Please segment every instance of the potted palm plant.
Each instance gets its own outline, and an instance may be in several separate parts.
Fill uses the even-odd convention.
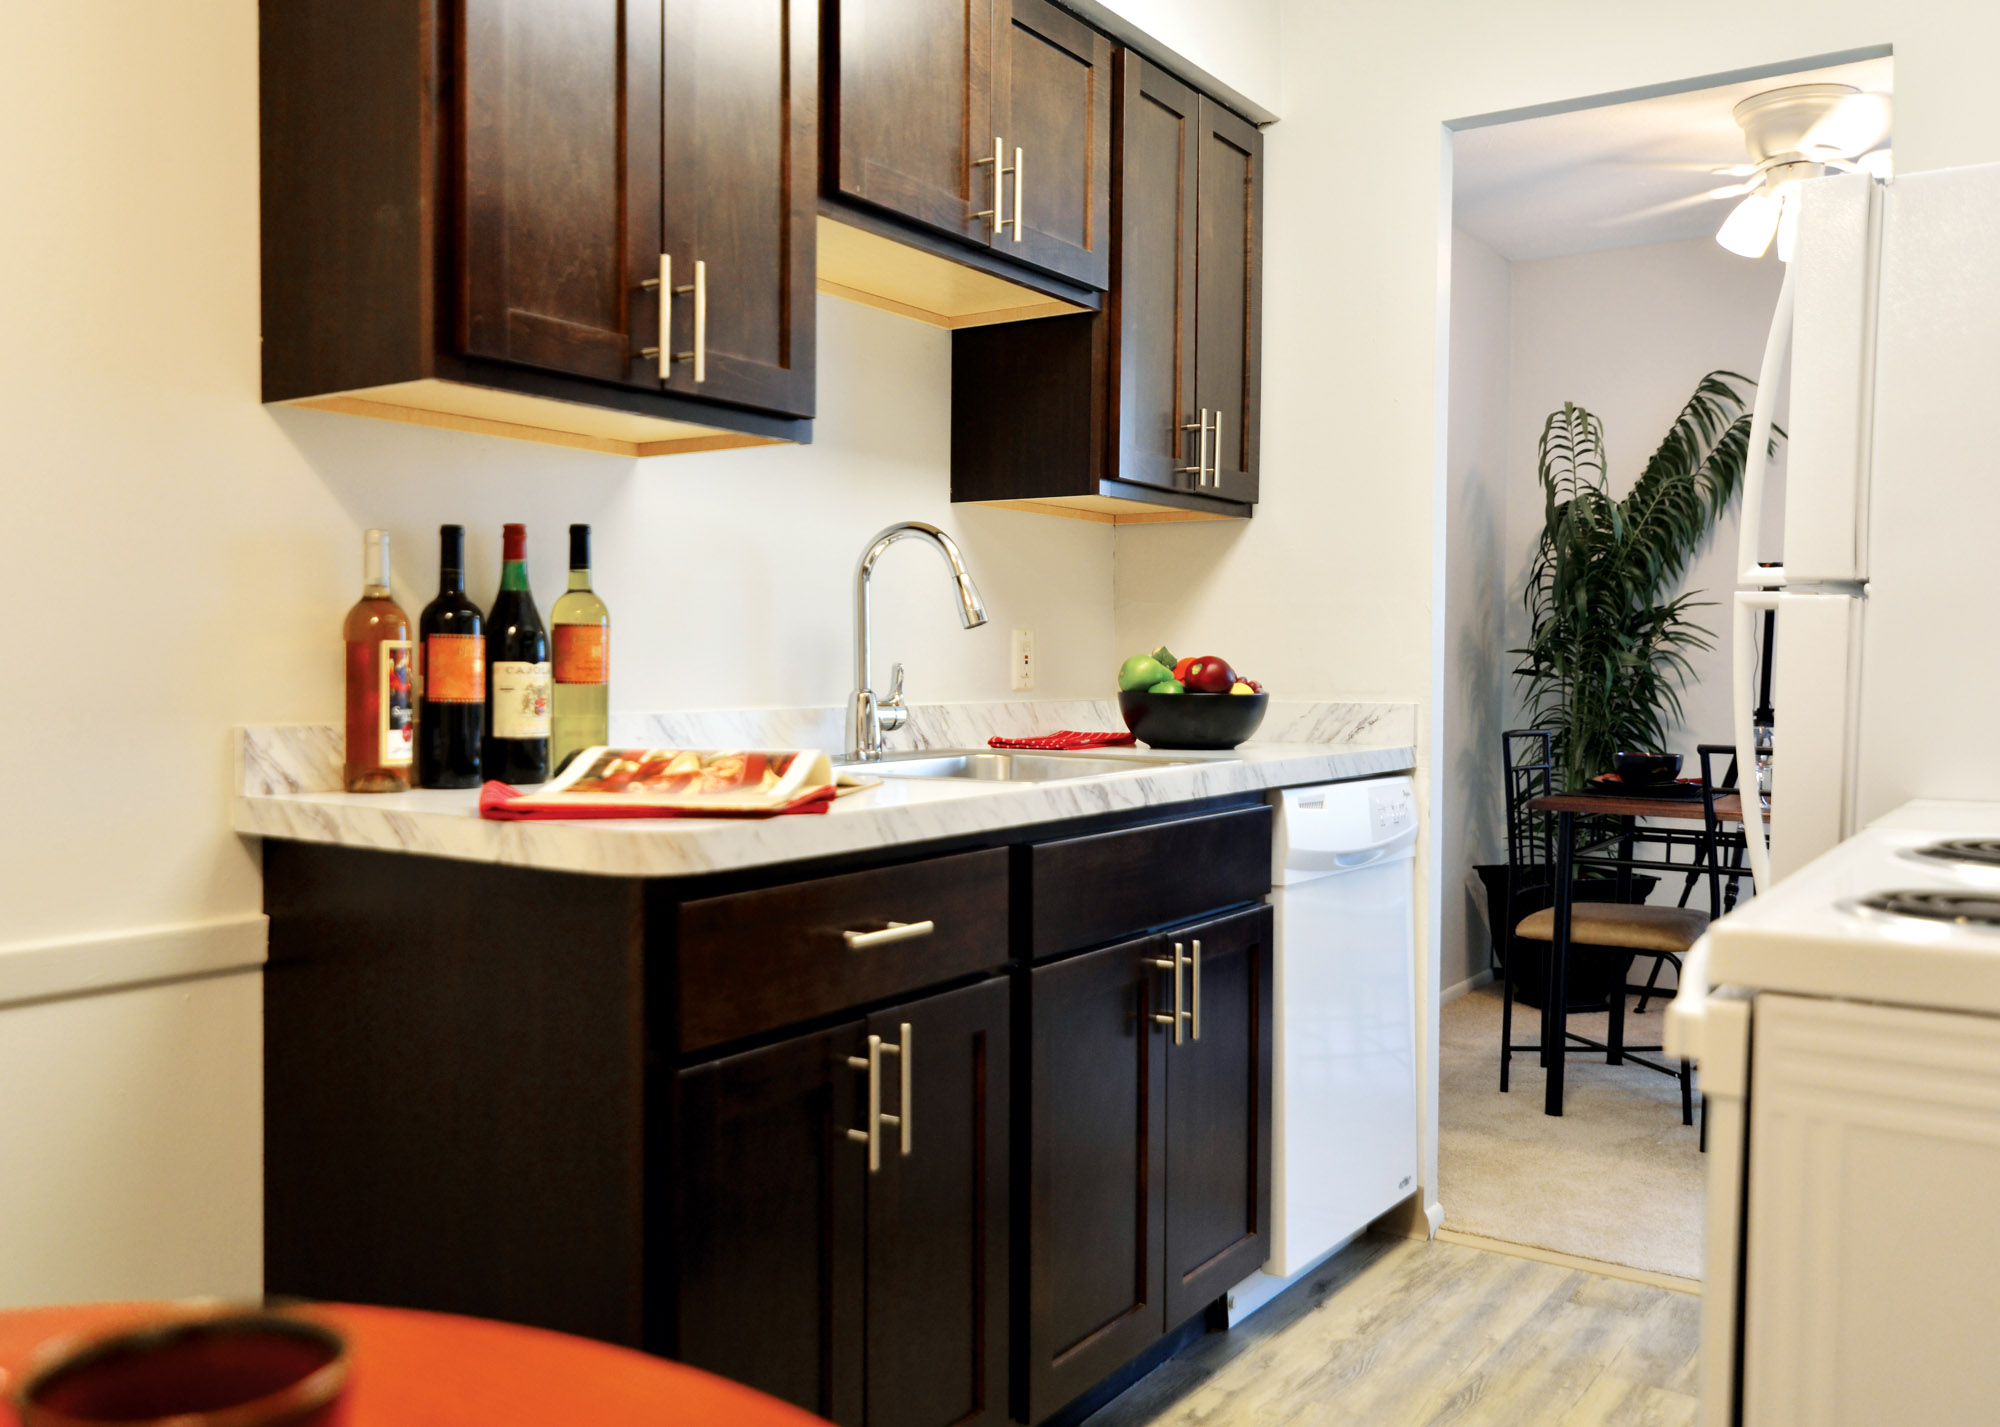
[[[1602,425],[1589,411],[1569,403],[1547,417],[1538,447],[1538,473],[1545,497],[1546,521],[1524,595],[1532,631],[1514,672],[1524,685],[1533,726],[1554,730],[1563,786],[1574,787],[1611,769],[1617,751],[1662,752],[1667,728],[1681,716],[1680,693],[1691,673],[1689,654],[1712,647],[1710,631],[1694,622],[1690,612],[1709,604],[1694,590],[1672,594],[1695,552],[1741,485],[1751,424],[1747,395],[1756,384],[1734,372],[1716,371],[1704,376],[1626,496],[1614,498],[1607,483]]]

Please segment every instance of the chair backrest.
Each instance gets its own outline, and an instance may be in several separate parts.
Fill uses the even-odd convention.
[[[1739,774],[1735,745],[1699,744],[1697,748],[1699,763],[1705,822],[1711,836],[1717,831],[1719,824],[1715,806],[1718,796],[1736,790]],[[1727,767],[1719,780],[1714,773],[1715,761],[1724,755],[1728,756]]]
[[[1503,732],[1503,773],[1506,796],[1509,871],[1517,888],[1548,878],[1554,861],[1555,815],[1529,810],[1529,801],[1555,792],[1554,732],[1541,729],[1519,729]]]

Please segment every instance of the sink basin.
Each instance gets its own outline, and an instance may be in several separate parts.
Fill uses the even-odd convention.
[[[879,761],[836,764],[836,772],[887,778],[940,779],[1021,783],[1037,783],[1083,778],[1147,767],[1179,766],[1194,760],[1138,756],[1114,758],[1056,752],[965,750],[929,750],[921,752],[890,755]]]

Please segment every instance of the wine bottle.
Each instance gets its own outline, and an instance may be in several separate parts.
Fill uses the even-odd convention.
[[[416,756],[417,783],[423,788],[468,788],[480,785],[486,697],[486,654],[481,610],[465,595],[463,572],[464,526],[450,524],[440,527],[439,595],[424,608],[419,621],[419,693]]]
[[[344,631],[346,654],[344,786],[349,793],[401,792],[409,787],[414,741],[414,700],[412,647],[408,617],[390,595],[389,535],[373,528],[365,536],[362,597],[346,616]]]
[[[553,605],[551,615],[553,642],[553,710],[550,758],[552,770],[559,772],[575,752],[608,743],[608,609],[591,587],[590,526],[582,524],[570,525],[570,565],[567,591]]]
[[[513,784],[535,784],[549,777],[551,671],[548,636],[530,591],[525,556],[525,525],[508,524],[503,527],[503,565],[500,588],[485,624],[489,689],[484,722],[483,777]]]

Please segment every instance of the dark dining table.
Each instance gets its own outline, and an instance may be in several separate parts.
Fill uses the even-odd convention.
[[[1618,855],[1593,855],[1586,860],[1628,873],[1634,868],[1688,872],[1700,863],[1673,865],[1633,858],[1630,848],[1637,835],[1631,829],[1640,820],[1691,821],[1703,824],[1702,834],[1677,834],[1679,841],[1701,844],[1708,838],[1704,804],[1699,798],[1597,789],[1546,794],[1526,803],[1528,810],[1557,815],[1554,921],[1551,938],[1547,1004],[1542,1017],[1542,1056],[1546,1069],[1545,1114],[1562,1115],[1566,1054],[1568,1046],[1566,988],[1576,854],[1576,824],[1579,817],[1622,819],[1625,832],[1614,840],[1621,844]],[[1714,805],[1718,823],[1743,825],[1745,819],[1741,794],[1732,792],[1715,796]],[[1712,868],[1720,850],[1709,840],[1705,846]],[[1763,818],[1769,819],[1768,799],[1764,799]],[[1619,977],[1619,994],[1623,994],[1623,977]]]

